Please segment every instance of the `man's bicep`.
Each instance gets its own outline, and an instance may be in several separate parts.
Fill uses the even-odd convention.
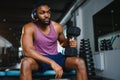
[[[22,33],[21,40],[22,48],[25,49],[32,47],[33,47],[33,41],[32,36],[33,34],[31,30],[29,29],[24,28]]]
[[[60,43],[61,44],[65,44],[63,43],[67,40],[66,39],[63,33],[62,33],[60,34],[59,35],[59,39],[58,39]]]

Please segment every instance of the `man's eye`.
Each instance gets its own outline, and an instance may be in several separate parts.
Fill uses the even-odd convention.
[[[48,11],[44,12],[46,11],[41,11],[43,12],[39,12],[39,14],[45,14],[46,13],[50,14],[52,12]]]
[[[39,12],[39,14],[44,14],[46,12]]]

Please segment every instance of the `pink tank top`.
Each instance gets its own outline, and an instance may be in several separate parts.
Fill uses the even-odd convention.
[[[36,30],[36,38],[34,42],[34,45],[35,49],[43,55],[49,55],[47,54],[52,55],[58,54],[57,47],[57,39],[58,37],[54,29],[54,27],[51,23],[50,25],[50,32],[47,34],[43,34],[45,33],[41,32],[37,25],[35,26]]]

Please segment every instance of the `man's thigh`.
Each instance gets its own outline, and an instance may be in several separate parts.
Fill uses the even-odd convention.
[[[79,62],[77,61],[81,59],[77,57],[67,57],[65,63],[65,69],[69,70],[77,68],[76,67],[76,63]]]

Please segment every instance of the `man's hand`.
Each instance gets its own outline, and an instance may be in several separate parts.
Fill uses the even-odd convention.
[[[52,62],[51,65],[52,69],[56,72],[56,76],[55,77],[56,79],[60,79],[61,78],[63,74],[63,70],[62,67],[55,62]]]
[[[77,44],[77,41],[74,39],[69,39],[69,46],[72,48],[76,48]]]

